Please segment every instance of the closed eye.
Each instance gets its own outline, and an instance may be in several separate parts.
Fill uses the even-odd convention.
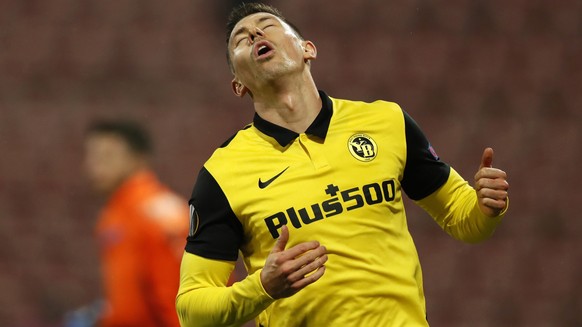
[[[239,38],[237,41],[236,39],[235,46],[236,47],[238,47],[242,41],[243,41],[247,38],[246,37],[243,37]]]

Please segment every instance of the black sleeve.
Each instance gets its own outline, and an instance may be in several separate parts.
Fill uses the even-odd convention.
[[[402,188],[411,200],[420,200],[434,192],[447,181],[450,171],[450,167],[445,163],[441,161],[432,147],[424,134],[416,123],[407,113],[403,111],[405,123],[405,131],[407,147],[407,158],[403,178],[401,182]]]
[[[185,250],[190,253],[211,259],[232,261],[236,261],[238,257],[238,251],[243,239],[243,230],[242,225],[232,210],[226,196],[214,178],[206,168],[202,168],[199,174],[189,202],[191,219],[190,235],[188,236]]]

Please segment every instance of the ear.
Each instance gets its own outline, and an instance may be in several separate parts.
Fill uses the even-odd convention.
[[[239,81],[238,81],[235,76],[231,82],[231,86],[234,94],[237,96],[242,98],[248,91],[248,89]]]
[[[317,58],[317,51],[316,47],[314,43],[310,41],[303,41],[303,50],[304,54],[303,55],[304,59],[306,62]]]

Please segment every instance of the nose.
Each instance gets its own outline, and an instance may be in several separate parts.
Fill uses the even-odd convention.
[[[256,38],[265,36],[264,35],[264,33],[259,27],[255,27],[249,30],[249,38],[251,42],[251,44],[254,43]]]

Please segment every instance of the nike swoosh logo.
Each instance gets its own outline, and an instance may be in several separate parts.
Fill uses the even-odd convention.
[[[263,189],[270,185],[273,181],[283,174],[290,166],[289,166],[273,177],[263,182],[259,177],[258,185],[260,189]]]

